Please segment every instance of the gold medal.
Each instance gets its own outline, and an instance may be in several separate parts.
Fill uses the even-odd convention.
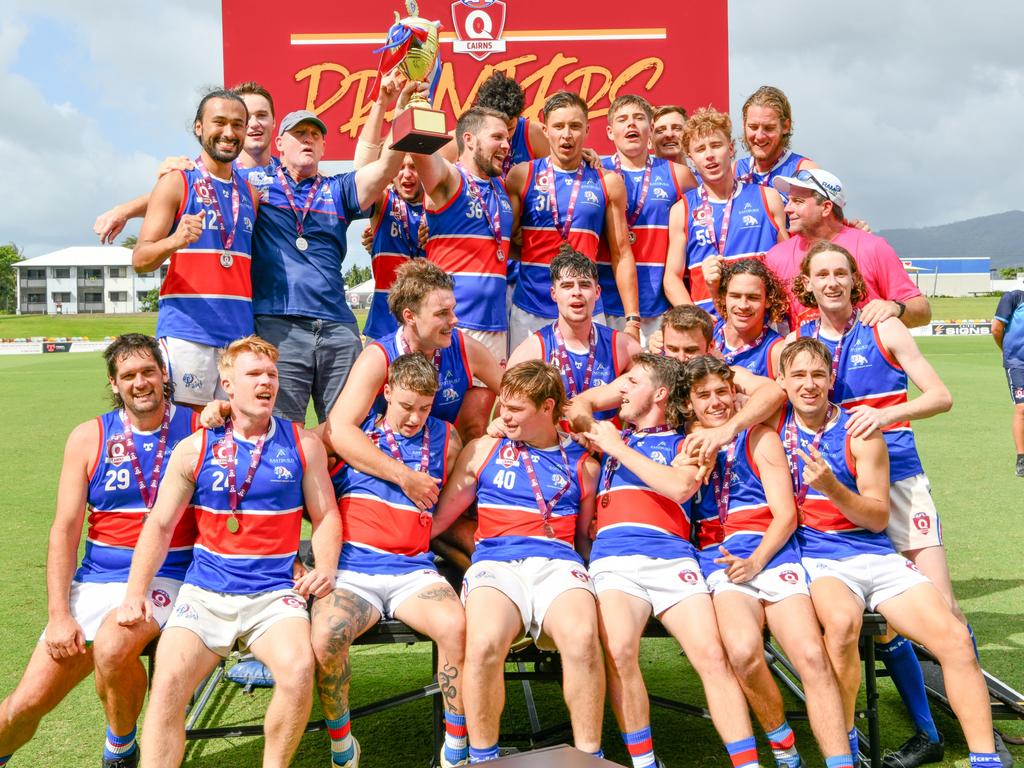
[[[634,230],[630,229],[628,231],[628,237],[630,244],[636,244],[636,234]]]
[[[237,517],[233,513],[228,519],[226,525],[227,528],[230,533],[234,534],[238,532],[240,528],[240,523]]]

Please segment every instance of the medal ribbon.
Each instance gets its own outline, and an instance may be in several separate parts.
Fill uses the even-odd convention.
[[[404,328],[399,328],[396,334],[396,345],[401,354],[410,354],[411,350],[410,346],[404,337]],[[432,362],[436,370],[440,371],[441,359],[442,354],[440,348],[435,348],[433,354]]]
[[[538,510],[541,513],[544,525],[545,533],[549,538],[554,538],[554,531],[550,524],[553,508],[569,489],[571,485],[571,479],[568,459],[563,446],[559,443],[559,450],[566,474],[566,484],[557,491],[549,501],[545,501],[536,473],[528,446],[523,441],[511,441],[523,459],[523,463],[533,492]]]
[[[655,426],[641,429],[635,429],[629,426],[621,432],[622,439],[628,447],[630,444],[630,438],[634,435],[643,435],[653,433],[664,432],[669,430],[668,424],[659,424]],[[610,490],[613,474],[621,466],[621,462],[615,458],[610,458],[606,467],[602,491],[606,493]]]
[[[802,484],[802,476],[799,470],[799,458],[795,451],[799,448],[798,434],[795,413],[791,413],[786,423],[784,441],[784,446],[790,466],[797,509],[800,510],[808,494],[809,486]],[[827,428],[835,413],[835,406],[830,402],[826,412],[824,424],[815,434],[807,453],[811,455],[812,451],[817,450]]]
[[[296,225],[298,237],[303,237],[304,233],[304,220],[310,209],[313,201],[323,181],[323,177],[318,173],[314,181],[311,186],[303,207],[301,211],[296,207],[295,200],[291,187],[286,178],[283,170],[283,166],[279,165],[276,170],[276,174],[291,209],[296,218]]]
[[[585,170],[585,165],[581,160],[576,172],[568,205],[564,224],[560,221],[555,184],[555,175],[552,162],[549,158],[549,165],[545,172],[547,181],[547,190],[549,207],[554,227],[563,241],[566,241],[571,230],[577,200]]]
[[[728,516],[729,500],[731,489],[732,469],[735,457],[736,447],[735,438],[727,447],[724,471],[720,473],[717,461],[711,477],[711,482],[720,521],[724,527]]]
[[[653,159],[648,155],[640,188],[639,194],[632,209],[627,211],[627,223],[631,231],[638,220],[648,195],[653,164]],[[625,180],[625,175],[621,167],[621,158],[617,152],[613,155],[614,171]]]
[[[390,453],[396,460],[404,464],[405,462],[402,456],[393,431],[385,417],[382,421],[381,428]],[[429,422],[425,422],[422,435],[421,455],[417,472],[427,473],[430,459],[430,441]],[[419,510],[419,523],[424,526],[429,525],[432,517],[429,511]]]
[[[856,323],[859,315],[859,310],[854,310],[848,319],[841,335],[836,344],[832,358],[831,371],[833,379],[832,385],[829,391],[829,399],[833,398],[835,393],[835,389],[838,383],[838,373],[843,345],[846,335],[852,330]],[[814,322],[814,326],[813,337],[817,340],[820,336],[821,320],[819,316]]]
[[[720,255],[724,257],[733,204],[739,193],[741,185],[740,181],[734,181],[733,189],[723,213],[720,239],[715,233],[713,212],[705,185],[701,184],[698,188],[702,206],[707,215],[708,223],[706,227],[708,240],[716,249]]]
[[[227,477],[230,509],[233,517],[240,504],[249,490],[260,461],[265,440],[269,430],[258,437],[252,450],[248,469],[241,489],[236,487],[236,470],[237,462],[236,449],[233,436],[233,427],[232,422],[229,418],[225,423],[225,433],[224,437],[225,449],[225,461],[227,465]]]
[[[170,406],[165,404],[163,417],[159,435],[157,449],[151,474],[148,485],[144,476],[136,450],[131,425],[124,409],[119,412],[126,440],[128,455],[139,492],[148,512],[152,509],[155,503],[167,446],[170,418]]]
[[[726,348],[724,329],[723,325],[722,343],[722,347],[721,351],[725,360],[729,365],[733,365],[737,357],[746,352],[760,346],[764,341],[767,334],[768,326],[764,325],[761,332],[753,342],[743,345],[737,349],[729,352]]]
[[[409,203],[401,197],[397,191],[392,189],[392,217],[399,223],[401,236],[413,257],[420,255],[422,251],[419,244],[418,231],[416,238],[413,238],[411,227],[411,217]]]
[[[504,260],[503,239],[501,220],[500,197],[496,182],[492,179],[488,180],[492,194],[486,200],[475,177],[459,161],[456,165],[465,179],[470,191],[470,196],[479,200],[486,214],[485,219],[496,244],[496,254],[499,261]],[[493,210],[490,202],[494,203]]]
[[[203,163],[202,158],[198,157],[195,162],[195,166],[200,172],[210,192],[213,207],[217,214],[217,223],[221,238],[222,245],[225,250],[230,250],[234,241],[238,223],[238,216],[240,208],[240,195],[236,178],[233,169],[231,183],[231,197],[232,229],[228,233],[225,227],[223,213],[219,201],[218,191],[210,174]]]
[[[559,366],[566,381],[566,387],[570,398],[576,397],[579,393],[576,383],[572,365],[569,355],[565,346],[563,337],[556,321],[553,325],[553,331],[556,344],[556,352]],[[596,354],[596,328],[592,323],[589,339],[589,351],[584,376],[582,390],[586,391],[591,387],[591,383]]]

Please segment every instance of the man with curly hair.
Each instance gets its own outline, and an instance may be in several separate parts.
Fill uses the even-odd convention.
[[[715,301],[717,310],[724,319],[717,321],[714,332],[715,344],[727,363],[745,368],[757,375],[775,379],[775,369],[772,363],[772,350],[784,340],[772,326],[785,318],[788,306],[785,288],[759,259],[745,259],[725,265]]]

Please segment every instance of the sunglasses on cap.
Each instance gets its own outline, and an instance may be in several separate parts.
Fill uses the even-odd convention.
[[[794,178],[799,181],[804,182],[811,182],[818,191],[826,197],[830,202],[834,202],[832,195],[813,174],[810,170],[805,169],[797,172]]]

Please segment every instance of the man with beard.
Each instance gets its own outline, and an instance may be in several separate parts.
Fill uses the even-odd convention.
[[[683,147],[682,138],[687,116],[684,108],[676,105],[663,105],[653,111],[652,122],[651,144],[654,156],[685,165],[686,159],[686,153]]]
[[[738,160],[735,167],[736,177],[745,182],[767,186],[778,176],[794,176],[799,170],[817,168],[811,160],[790,150],[790,143],[792,135],[792,111],[787,97],[779,88],[765,85],[756,90],[744,103],[742,111],[744,137],[742,142],[751,155]]]
[[[41,721],[95,666],[97,691],[102,701],[108,722],[102,765],[106,768],[133,768],[139,764],[135,725],[146,694],[147,677],[138,655],[161,632],[192,556],[195,528],[191,509],[185,511],[170,540],[170,552],[144,588],[154,610],[147,620],[129,629],[119,626],[113,615],[125,592],[132,551],[148,511],[154,504],[167,453],[193,432],[193,413],[169,403],[167,374],[156,339],[138,334],[120,335],[104,352],[109,383],[116,409],[76,427],[67,440],[47,558],[48,624],[15,691],[0,704],[0,765],[6,765],[14,751],[29,741]],[[88,527],[84,558],[76,571],[74,566],[87,511]]]
[[[160,291],[157,332],[174,386],[176,402],[200,406],[213,399],[218,391],[216,359],[218,349],[253,331],[251,261],[253,228],[258,204],[252,189],[231,166],[240,153],[248,115],[244,100],[229,91],[213,90],[202,99],[195,115],[194,132],[203,150],[193,169],[164,174],[154,187],[132,259],[136,272],[153,272],[170,258],[170,265]]]

